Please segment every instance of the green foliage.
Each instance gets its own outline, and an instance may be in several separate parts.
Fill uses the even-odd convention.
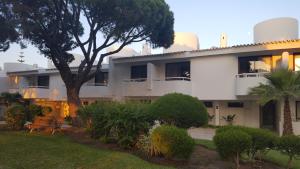
[[[216,130],[216,134],[218,134],[230,131],[241,131],[247,133],[250,137],[251,135],[251,141],[252,141],[251,145],[247,151],[248,154],[251,159],[253,159],[257,156],[259,156],[259,158],[268,150],[274,148],[276,142],[278,138],[274,133],[268,130],[263,129],[246,127],[242,126],[234,126],[228,125],[230,126],[223,126],[219,128]]]
[[[26,110],[24,106],[19,104],[16,104],[11,106],[6,110],[5,115],[5,119],[9,128],[16,130],[18,130],[22,129],[26,121]]]
[[[44,112],[44,111],[43,107],[38,105],[32,104],[31,104],[27,107],[26,108],[26,120],[29,121],[33,121],[35,116],[43,116]]]
[[[0,16],[0,26],[1,24],[0,31],[0,52],[6,51],[9,47],[11,42],[17,42],[18,38],[18,34],[16,30],[16,26],[12,16],[11,16],[12,14],[10,10],[9,11],[9,6],[6,6],[1,0],[0,7],[1,11]]]
[[[232,115],[222,116],[222,117],[225,121],[231,125],[232,125],[234,118],[235,120],[236,115],[234,114]]]
[[[250,135],[252,139],[252,143],[250,149],[248,150],[248,154],[250,158],[254,160],[257,155],[260,160],[263,154],[264,154],[269,150],[274,148],[278,138],[273,132],[264,129],[254,128],[249,128],[245,127],[244,126],[243,131]]]
[[[283,136],[278,140],[277,145],[278,150],[279,150],[284,154],[288,155],[289,156],[289,160],[287,166],[288,169],[289,167],[290,169],[292,160],[300,156],[300,137],[298,136],[290,135],[286,135],[288,136]]]
[[[289,103],[289,99],[292,98],[296,98],[300,96],[300,74],[299,72],[295,72],[286,68],[279,68],[281,69],[276,69],[276,70],[269,74],[265,75],[265,77],[268,81],[267,85],[262,83],[258,86],[251,89],[249,94],[260,97],[259,98],[259,102],[264,105],[271,101],[277,101],[284,100],[284,122],[283,135],[293,134],[292,120],[291,116],[289,112],[290,107]]]
[[[181,158],[185,159],[189,158],[193,151],[194,150],[195,142],[192,138],[188,135],[186,130],[178,128],[174,126],[162,125],[162,126],[155,128],[151,134],[151,141],[155,149],[162,154],[167,158]]]
[[[162,121],[163,123],[175,125],[179,127],[187,128],[190,127],[196,127],[200,126],[205,125],[208,123],[208,114],[205,105],[200,101],[196,98],[191,96],[177,93],[171,93],[173,94],[168,94],[163,96],[159,98],[153,103],[151,105],[149,109],[149,111],[153,116],[154,119]]]
[[[235,159],[236,164],[238,169],[239,163],[240,155],[250,149],[252,143],[251,136],[245,132],[244,132],[240,130],[229,130],[227,131],[218,133],[214,136],[213,140],[217,148],[217,150],[221,157],[226,159],[231,158]]]
[[[125,148],[129,148],[135,145],[139,135],[147,132],[149,128],[150,123],[150,119],[146,112],[147,105],[143,104],[133,103],[128,102],[126,103],[119,103],[115,102],[111,103],[102,103],[100,102],[83,107],[79,110],[79,114],[81,118],[85,121],[90,121],[90,128],[92,137],[97,138],[104,136],[115,139],[119,145]]]
[[[260,97],[259,101],[261,102],[259,103],[265,104],[273,100],[280,100],[286,97],[296,97],[300,96],[300,74],[299,72],[295,72],[291,70],[283,68],[276,70],[269,74],[265,74],[265,78],[267,78],[269,82],[269,84],[261,84],[258,86],[251,89],[250,93],[251,95],[255,95]]]
[[[1,92],[1,97],[7,105],[8,106],[9,106],[14,103],[20,103],[22,99],[22,96],[18,93],[13,93],[3,92],[2,94]]]

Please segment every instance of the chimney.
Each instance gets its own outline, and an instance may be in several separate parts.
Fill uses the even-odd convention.
[[[144,43],[142,47],[141,55],[150,55],[151,53],[151,48],[150,48],[148,43]]]
[[[220,39],[220,47],[222,48],[227,47],[227,44],[228,38],[226,33],[222,33]]]

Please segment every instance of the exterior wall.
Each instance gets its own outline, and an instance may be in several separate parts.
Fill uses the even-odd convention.
[[[235,91],[235,77],[238,73],[238,61],[236,56],[230,55],[220,57],[216,56],[203,57],[195,58],[191,60],[191,69],[192,91],[192,95],[197,97],[201,100],[236,100]]]
[[[290,99],[290,107],[292,119],[292,123],[294,132],[294,134],[299,135],[300,135],[300,120],[299,122],[296,118],[296,101],[300,101],[300,97],[299,99],[292,99],[294,98]],[[283,117],[284,109],[283,111],[284,107],[284,102],[282,101],[281,100],[278,107],[279,111],[278,116],[280,117],[279,120],[278,125],[279,123],[279,133],[282,134],[283,130],[283,119],[284,115]]]
[[[219,101],[219,111],[220,113],[219,122],[221,126],[225,125],[229,125],[228,124],[223,118],[223,116],[231,115],[235,114],[236,115],[234,120],[233,123],[235,125],[241,125],[250,127],[254,127],[258,128],[260,127],[260,123],[259,118],[260,120],[259,114],[260,116],[259,105],[254,101],[244,101],[244,107],[240,108],[236,108],[230,107],[227,106],[228,101]]]

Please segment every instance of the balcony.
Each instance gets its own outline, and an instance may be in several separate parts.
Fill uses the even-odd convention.
[[[49,86],[29,86],[27,87],[22,89],[18,89],[19,91],[17,92],[20,92],[23,97],[23,98],[28,99],[44,99],[49,97]]]
[[[110,91],[107,83],[87,83],[81,87],[80,94],[79,94],[81,98],[92,98],[103,97],[107,97],[111,96],[111,92]]]
[[[161,96],[166,94],[175,92],[180,93],[187,94],[191,94],[191,83],[190,78],[184,77],[169,77],[165,79],[146,80],[148,79],[132,79],[124,80],[123,83],[123,95],[126,96],[132,97],[133,96]]]
[[[265,73],[242,73],[244,74],[240,74],[236,75],[236,95],[239,96],[243,96],[248,95],[250,89],[259,85],[260,83],[267,84],[268,81],[267,80],[264,76],[265,76]]]

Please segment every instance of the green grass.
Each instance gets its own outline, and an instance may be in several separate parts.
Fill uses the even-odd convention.
[[[278,151],[272,150],[270,150],[266,155],[264,158],[266,160],[272,162],[281,166],[286,166],[288,160],[288,156],[283,154]],[[300,169],[300,160],[293,160],[292,164],[293,168],[294,169]]]
[[[141,159],[133,155],[119,152],[96,149],[75,143],[62,136],[45,136],[20,132],[0,132],[0,169],[12,169],[16,168],[25,169],[88,169],[139,169],[143,168],[150,169],[168,168],[168,167],[152,164]]]
[[[216,148],[216,147],[213,141],[209,140],[197,139],[195,139],[196,144],[201,145],[211,150],[215,150]]]
[[[264,157],[264,160],[274,163],[281,166],[285,167],[288,161],[288,156],[283,154],[278,151],[274,150],[270,150]],[[216,147],[212,140],[207,140],[195,139],[196,143],[196,144],[201,145],[209,149],[214,150],[216,149]],[[300,169],[300,159],[298,160],[294,160],[292,164],[293,168],[294,169]]]

